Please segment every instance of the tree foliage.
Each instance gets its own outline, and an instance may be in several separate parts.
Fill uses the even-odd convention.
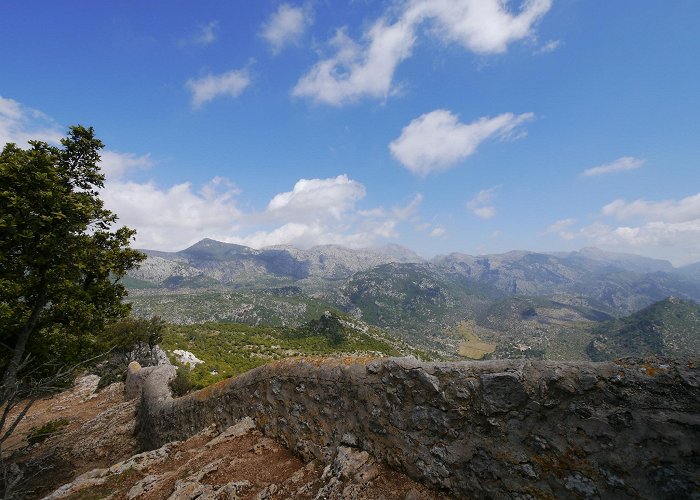
[[[39,141],[30,141],[30,148],[24,149],[8,143],[0,154],[0,339],[2,346],[0,357],[4,373],[3,384],[7,388],[16,383],[18,370],[29,354],[40,366],[60,356],[65,366],[93,355],[100,343],[98,335],[107,323],[127,315],[130,307],[121,301],[127,292],[119,280],[146,256],[128,247],[136,231],[125,227],[114,228],[118,216],[105,208],[99,194],[105,179],[99,167],[99,151],[103,146],[91,127],[73,126],[58,147]]]

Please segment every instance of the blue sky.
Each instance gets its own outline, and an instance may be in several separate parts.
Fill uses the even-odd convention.
[[[32,137],[56,142],[70,124],[92,125],[107,146],[102,161],[108,178],[102,197],[123,223],[138,229],[137,246],[175,251],[206,237],[258,247],[277,244],[311,245],[329,243],[362,246],[399,243],[427,256],[454,251],[475,254],[513,250],[567,250],[590,246],[666,258],[678,264],[700,260],[700,61],[700,3],[695,0],[619,2],[556,0],[511,1],[485,0],[169,2],[9,1],[3,3],[0,19],[0,142],[23,142]]]

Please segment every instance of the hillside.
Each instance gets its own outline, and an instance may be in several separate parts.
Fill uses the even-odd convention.
[[[441,273],[431,264],[405,264],[393,263],[375,267],[368,271],[357,273],[339,290],[337,299],[343,307],[368,322],[387,329],[411,342],[433,346],[445,344],[441,334],[452,323],[462,318],[465,313],[469,314],[484,307],[489,301],[479,294],[473,293],[452,278]]]
[[[651,305],[627,317],[606,322],[595,329],[593,333],[594,337],[588,348],[588,353],[593,360],[613,359],[628,356],[639,356],[658,355],[682,358],[696,356],[700,351],[700,305],[694,302],[682,300],[675,297],[670,297]]]
[[[298,287],[289,286],[258,290],[238,291],[219,287],[211,288],[149,288],[131,289],[128,299],[132,306],[133,313],[138,316],[147,317],[158,315],[173,323],[184,324],[192,324],[210,322],[234,322],[255,325],[286,326],[295,327],[317,317],[325,311],[333,307],[329,301],[304,294]]]
[[[490,358],[520,358],[574,360],[588,360],[586,349],[591,339],[590,330],[601,321],[612,319],[609,314],[584,304],[569,304],[543,297],[518,296],[504,299],[495,302],[476,318],[472,330],[483,340],[494,344],[495,348]]]
[[[201,388],[273,361],[291,357],[318,356],[364,356],[375,357],[408,355],[425,360],[434,359],[428,352],[418,349],[359,320],[337,313],[325,312],[314,319],[296,328],[285,327],[253,326],[236,323],[208,323],[193,325],[168,325],[163,336],[162,347],[173,363],[185,365],[178,352],[191,353],[196,361],[180,369],[191,388]]]
[[[305,250],[287,246],[268,247],[260,250],[206,239],[180,252],[147,251],[148,260],[125,280],[135,315],[147,317],[155,313],[174,323],[235,322],[256,325],[297,327],[319,316],[324,310],[337,309],[384,330],[416,346],[441,352],[443,356],[463,356],[473,351],[463,342],[484,342],[498,347],[474,351],[476,356],[507,357],[542,357],[554,359],[586,359],[591,329],[598,322],[628,315],[669,296],[700,302],[700,279],[694,276],[691,265],[685,273],[662,260],[585,248],[577,252],[549,254],[523,251],[477,256],[454,253],[425,261],[409,250],[395,246],[377,248],[351,249],[333,245],[318,246]],[[537,313],[530,316],[516,312],[532,307]]]

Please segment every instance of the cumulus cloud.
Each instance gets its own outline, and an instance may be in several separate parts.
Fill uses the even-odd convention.
[[[317,102],[334,105],[340,105],[367,96],[378,98],[385,98],[390,94],[394,72],[399,63],[410,56],[415,37],[404,21],[389,25],[386,20],[382,19],[375,23],[365,35],[362,44],[355,43],[343,29],[337,31],[335,36],[331,41],[331,45],[336,51],[335,55],[314,65],[309,72],[300,79],[292,92],[294,96],[308,97]]]
[[[373,245],[379,240],[394,239],[400,237],[399,226],[417,211],[423,199],[419,193],[406,204],[387,208],[381,206],[368,209],[359,209],[356,204],[365,197],[366,189],[361,183],[341,175],[334,178],[299,180],[291,191],[274,196],[263,213],[246,214],[244,218],[247,222],[268,227],[256,229],[250,234],[234,237],[230,241],[258,248],[271,245],[290,244],[301,247],[323,244],[339,244],[352,247],[361,247]]]
[[[677,200],[650,201],[641,199],[628,202],[619,198],[603,207],[600,215],[622,221],[629,221],[628,225],[616,225],[598,220],[582,229],[580,234],[599,246],[636,251],[667,258],[677,263],[686,263],[700,260],[700,193]]]
[[[139,183],[131,181],[108,182],[101,194],[107,208],[118,214],[122,224],[137,229],[137,246],[146,248],[171,250],[184,247],[205,237],[226,239],[238,229],[241,212],[236,206],[234,195],[236,191],[231,189],[219,179],[215,179],[212,183],[199,191],[195,191],[190,183],[177,184],[166,188],[160,188],[154,182]]]
[[[7,143],[14,143],[21,147],[26,147],[29,140],[40,140],[57,145],[63,136],[63,132],[53,120],[43,113],[35,109],[23,105],[15,100],[0,96],[0,149]]]
[[[493,54],[505,52],[509,43],[529,36],[535,24],[551,8],[551,0],[532,0],[524,3],[519,12],[515,13],[508,10],[507,3],[500,0],[415,0],[405,2],[396,15],[386,14],[372,24],[357,43],[351,39],[344,29],[339,29],[329,45],[335,54],[321,60],[302,76],[293,90],[293,95],[309,98],[316,102],[333,105],[341,105],[364,97],[385,98],[392,93],[394,73],[401,62],[410,57],[421,24],[426,23],[432,28],[428,31],[447,43],[456,43],[473,52],[481,54]]]
[[[585,176],[596,176],[616,172],[633,170],[641,167],[645,162],[645,160],[633,157],[621,157],[610,163],[605,164],[590,168],[584,171],[582,175]]]
[[[306,30],[312,23],[312,10],[308,7],[295,7],[289,4],[281,4],[264,25],[262,30],[261,35],[269,44],[274,53],[279,53],[288,43],[297,43],[300,39]]]
[[[479,191],[467,204],[467,208],[477,216],[483,219],[492,219],[496,214],[496,209],[492,202],[497,192],[498,188],[492,188]]]
[[[165,250],[181,249],[205,237],[259,248],[268,245],[288,244],[304,247],[331,243],[357,247],[373,245],[379,240],[397,238],[399,225],[417,210],[422,198],[419,194],[403,206],[360,210],[357,205],[366,196],[366,189],[362,184],[343,175],[325,179],[301,179],[288,191],[274,195],[263,211],[244,211],[238,208],[236,200],[239,190],[234,184],[224,178],[216,178],[199,190],[187,183],[162,188],[151,182],[141,183],[120,180],[108,181],[103,193],[107,208],[119,214],[121,223],[138,230],[136,243],[138,247]]]
[[[231,70],[217,75],[211,73],[199,78],[194,78],[187,81],[186,86],[192,94],[192,104],[193,108],[198,109],[204,104],[218,97],[224,96],[233,97],[237,97],[250,85],[251,81],[250,75],[248,69]]]
[[[426,19],[434,21],[434,31],[447,41],[458,43],[467,49],[480,54],[501,53],[505,52],[508,44],[530,35],[534,24],[551,8],[551,0],[533,0],[523,3],[519,13],[513,14],[507,10],[507,3],[499,0],[416,0],[411,3],[406,15],[418,22]]]
[[[486,140],[493,137],[507,138],[518,125],[533,118],[533,112],[517,115],[506,113],[493,117],[483,117],[468,124],[461,123],[456,115],[442,108],[419,116],[403,128],[399,137],[390,143],[389,148],[393,156],[406,168],[417,175],[425,176],[431,173],[446,170],[475,153],[479,145]]]
[[[104,150],[100,164],[106,175],[105,185],[100,194],[107,208],[119,216],[118,223],[137,229],[136,247],[160,250],[175,250],[184,248],[205,237],[257,247],[280,244],[291,244],[303,247],[331,243],[359,247],[373,245],[379,240],[399,237],[398,227],[418,210],[423,199],[418,193],[404,205],[359,209],[358,205],[366,195],[366,186],[344,175],[323,179],[301,179],[288,191],[275,194],[261,211],[244,211],[238,207],[237,198],[240,191],[233,182],[217,176],[204,186],[196,188],[190,182],[161,187],[153,181],[137,182],[129,178],[129,174],[137,170],[153,168],[156,164],[149,154],[136,154]],[[0,138],[23,146],[27,139],[43,139],[56,144],[63,135],[59,128],[46,116],[11,99],[0,98]]]
[[[100,167],[108,179],[121,179],[127,172],[140,169],[146,169],[151,168],[154,164],[149,154],[145,154],[140,156],[130,153],[122,153],[114,151],[106,150],[101,153]]]
[[[340,175],[334,178],[324,179],[301,179],[295,185],[292,191],[280,193],[273,197],[267,207],[267,213],[276,218],[300,220],[308,219],[315,220],[329,217],[339,221],[347,211],[355,206],[356,202],[363,198],[366,193],[365,187],[360,183],[350,179],[345,175]]]

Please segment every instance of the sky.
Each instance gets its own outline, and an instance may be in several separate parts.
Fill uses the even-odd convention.
[[[700,260],[700,6],[697,0],[614,2],[598,0],[372,0],[118,2],[5,0],[0,8],[0,144],[38,139],[56,143],[74,123],[93,127],[105,146],[100,163],[107,177],[101,196],[122,224],[137,229],[136,247],[178,251],[205,237],[251,246],[339,244],[355,247],[401,244],[427,257],[454,252],[481,254],[513,250],[562,251],[591,246],[667,259],[678,265]]]

